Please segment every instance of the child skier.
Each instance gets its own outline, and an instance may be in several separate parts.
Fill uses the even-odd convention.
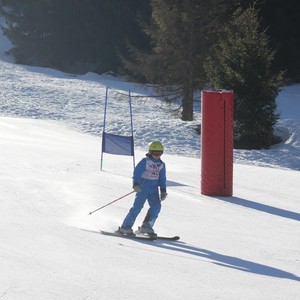
[[[135,200],[133,205],[117,232],[121,234],[129,235],[133,233],[132,227],[137,217],[141,211],[146,200],[148,201],[150,207],[144,220],[142,225],[136,233],[146,234],[152,236],[156,235],[153,229],[153,226],[158,216],[161,209],[161,201],[165,200],[167,196],[166,189],[166,170],[165,163],[159,158],[163,153],[164,148],[160,141],[154,141],[149,144],[149,150],[145,157],[138,163],[134,170],[133,179],[133,188],[136,193]],[[160,189],[160,197],[159,194],[159,187]]]

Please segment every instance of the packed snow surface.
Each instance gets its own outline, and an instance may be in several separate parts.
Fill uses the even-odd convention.
[[[200,122],[200,104],[195,104],[195,122],[182,122],[174,112],[176,106],[151,97],[154,91],[112,76],[91,74],[76,76],[50,69],[17,65],[4,52],[11,46],[5,38],[0,38],[0,166],[0,239],[0,299],[48,299],[96,300],[123,299],[137,300],[144,299],[229,299],[285,299],[300,299],[300,234],[299,230],[300,212],[299,188],[300,176],[300,85],[286,86],[277,98],[281,118],[277,130],[284,141],[268,150],[251,151],[235,150],[233,197],[209,197],[200,194],[201,163],[200,158],[200,138],[194,129]],[[148,142],[159,138],[167,149],[162,157],[167,166],[168,186],[168,198],[164,201],[161,213],[155,225],[155,230],[161,235],[180,235],[180,241],[174,242],[161,241],[145,242],[101,235],[98,229],[114,231],[121,223],[133,201],[133,194],[91,215],[90,212],[132,191],[132,157],[104,154],[103,171],[100,171],[100,155],[105,93],[107,85],[109,89],[107,128],[110,132],[123,135],[130,132],[128,92],[132,94],[132,105],[137,162],[144,156]],[[134,227],[139,225],[147,210],[146,204]]]

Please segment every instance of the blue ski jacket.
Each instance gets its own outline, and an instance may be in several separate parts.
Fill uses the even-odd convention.
[[[161,191],[166,191],[166,167],[164,162],[160,159],[156,160],[150,155],[146,153],[146,157],[141,160],[137,165],[134,170],[133,179],[133,185],[138,184],[143,192],[151,193],[157,191],[159,186]]]

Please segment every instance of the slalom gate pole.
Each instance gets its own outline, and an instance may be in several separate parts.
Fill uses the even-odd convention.
[[[118,201],[125,197],[130,195],[131,194],[135,192],[136,191],[131,191],[131,192],[124,195],[110,202],[105,205],[102,206],[95,210],[91,212],[89,212],[89,216],[90,215],[96,212],[97,211],[102,209],[112,204],[113,203]]]
[[[106,114],[107,110],[108,94],[108,87],[106,87],[105,105],[104,110],[104,117],[103,126],[102,139],[101,156],[100,169],[102,172],[103,164],[103,158],[104,140],[106,124]]]
[[[133,128],[133,124],[132,107],[132,100],[130,90],[129,92],[129,101],[130,111],[130,115],[131,131],[132,143],[133,165],[133,169],[135,169],[135,158],[134,145]]]

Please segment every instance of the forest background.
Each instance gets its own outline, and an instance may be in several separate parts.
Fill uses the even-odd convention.
[[[50,67],[69,72],[84,73],[91,71],[99,74],[110,71],[118,73],[124,71],[121,55],[125,56],[129,54],[128,41],[137,48],[143,51],[151,51],[151,40],[143,30],[143,24],[150,24],[153,4],[160,1],[142,0],[114,0],[110,1],[70,0],[0,0],[1,12],[7,19],[11,27],[7,29],[6,33],[15,46],[11,51],[18,63]],[[300,24],[299,20],[300,2],[296,0],[274,0],[270,1],[260,0],[255,2],[261,22],[261,30],[266,32],[269,37],[271,48],[277,51],[274,64],[276,70],[287,70],[287,80],[294,82],[300,82]],[[239,6],[246,8],[254,2],[247,0],[237,1],[225,0],[214,4],[218,11],[220,3],[228,8],[226,18],[230,18],[234,9]],[[18,26],[14,26],[17,21]],[[197,3],[202,1],[193,1]]]

